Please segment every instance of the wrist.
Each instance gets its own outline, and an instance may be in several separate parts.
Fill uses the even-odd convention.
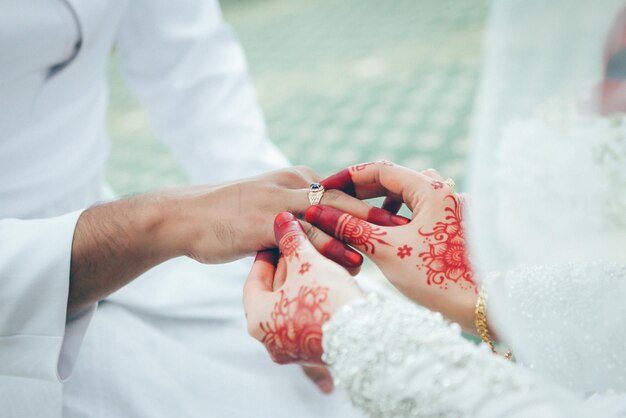
[[[233,193],[228,190],[229,186],[211,187],[196,186],[165,191],[152,195],[150,200],[151,224],[154,230],[154,238],[158,243],[159,250],[169,258],[186,256],[203,263],[210,263],[218,261],[227,261],[228,255],[232,257],[235,235],[229,221],[227,212],[221,209],[233,206],[227,199]]]
[[[162,192],[143,196],[142,200],[141,219],[139,228],[143,231],[144,241],[143,245],[158,258],[165,260],[182,256],[186,254],[184,243],[191,242],[190,229],[187,224],[184,214],[182,197],[178,193]]]

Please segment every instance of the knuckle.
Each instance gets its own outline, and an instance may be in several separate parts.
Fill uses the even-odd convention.
[[[316,172],[314,170],[307,166],[303,165],[299,165],[295,167],[293,167],[306,177],[313,178],[311,177],[316,177],[318,176]]]
[[[291,168],[284,169],[281,173],[282,178],[287,184],[296,186],[301,187],[306,181],[302,173],[298,167],[289,167]]]

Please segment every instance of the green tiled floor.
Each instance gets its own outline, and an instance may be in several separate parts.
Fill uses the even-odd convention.
[[[228,0],[223,3],[225,17],[234,26],[245,48],[261,104],[266,115],[271,137],[294,163],[308,165],[325,175],[352,163],[384,158],[418,169],[434,166],[445,176],[454,177],[462,188],[469,121],[479,66],[486,3],[480,0]],[[112,99],[109,121],[112,149],[107,175],[118,193],[127,194],[185,182],[184,175],[168,151],[153,138],[144,113],[123,86],[113,64],[110,71],[112,79]]]

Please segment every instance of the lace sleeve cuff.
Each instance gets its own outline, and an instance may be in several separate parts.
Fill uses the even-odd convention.
[[[324,327],[324,360],[332,371],[336,384],[346,390],[354,403],[373,416],[395,417],[430,416],[474,416],[487,405],[486,400],[507,398],[507,394],[530,393],[534,386],[532,377],[502,358],[492,355],[484,344],[478,347],[461,337],[460,326],[445,321],[440,314],[400,300],[385,300],[371,294],[367,299],[349,305],[338,311]],[[502,411],[498,405],[490,404],[490,409]],[[507,410],[511,403],[507,402]]]

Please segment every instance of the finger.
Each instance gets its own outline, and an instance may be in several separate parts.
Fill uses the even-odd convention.
[[[302,226],[298,220],[294,215],[288,212],[281,212],[276,216],[274,224],[275,239],[278,244],[281,254],[285,257],[288,267],[295,262],[300,261],[302,255],[309,253],[316,252],[311,243],[309,242]]]
[[[415,209],[424,193],[430,192],[435,188],[431,183],[435,180],[425,175],[401,166],[386,162],[374,162],[352,166],[321,181],[325,188],[338,188],[345,191],[352,190],[352,194],[361,199],[382,196],[390,196],[400,199],[408,206],[411,211]]]
[[[323,205],[316,205],[309,208],[306,213],[306,220],[321,229],[327,233],[364,252],[373,255],[377,254],[377,250],[387,247],[392,248],[392,244],[388,243],[388,228],[375,225],[329,206]]]
[[[403,203],[400,199],[394,198],[396,197],[387,196],[383,202],[381,209],[386,211],[392,214],[397,214],[400,209],[401,209]]]
[[[272,286],[273,284],[273,290],[275,291],[282,287],[285,282],[287,278],[287,270],[286,261],[284,257],[280,256],[277,263],[273,281]]]
[[[272,286],[278,255],[275,249],[259,251],[256,256],[251,270],[246,281],[245,288],[251,291],[258,291],[263,292],[272,290]]]
[[[316,386],[325,394],[329,394],[333,392],[334,385],[330,371],[326,367],[322,366],[302,366],[302,369],[308,378],[315,383]]]
[[[321,202],[326,205],[331,206],[374,224],[384,226],[395,226],[408,224],[410,220],[404,217],[393,214],[383,209],[372,206],[363,201],[336,190],[329,190],[325,192]]]
[[[357,275],[363,262],[363,258],[361,254],[354,250],[344,243],[330,236],[307,222],[301,222],[302,226],[310,241],[313,245],[322,255],[344,267],[353,276]]]
[[[403,216],[398,216],[383,209],[375,207],[361,200],[351,196],[342,191],[336,190],[326,190],[322,196],[321,203],[334,207],[359,218],[364,219],[371,223],[384,226],[392,226],[405,225],[411,221]],[[311,206],[308,197],[308,190],[294,190],[289,192],[290,198],[289,211],[300,216]]]
[[[272,291],[275,271],[276,262],[278,255],[276,250],[266,250],[258,252],[250,272],[244,285],[243,294],[243,298],[244,306],[247,311],[252,301],[262,294]]]
[[[320,175],[310,168],[306,166],[295,166],[294,168],[302,174],[304,178],[308,180],[311,184],[313,182],[317,182],[321,181],[322,177]]]

